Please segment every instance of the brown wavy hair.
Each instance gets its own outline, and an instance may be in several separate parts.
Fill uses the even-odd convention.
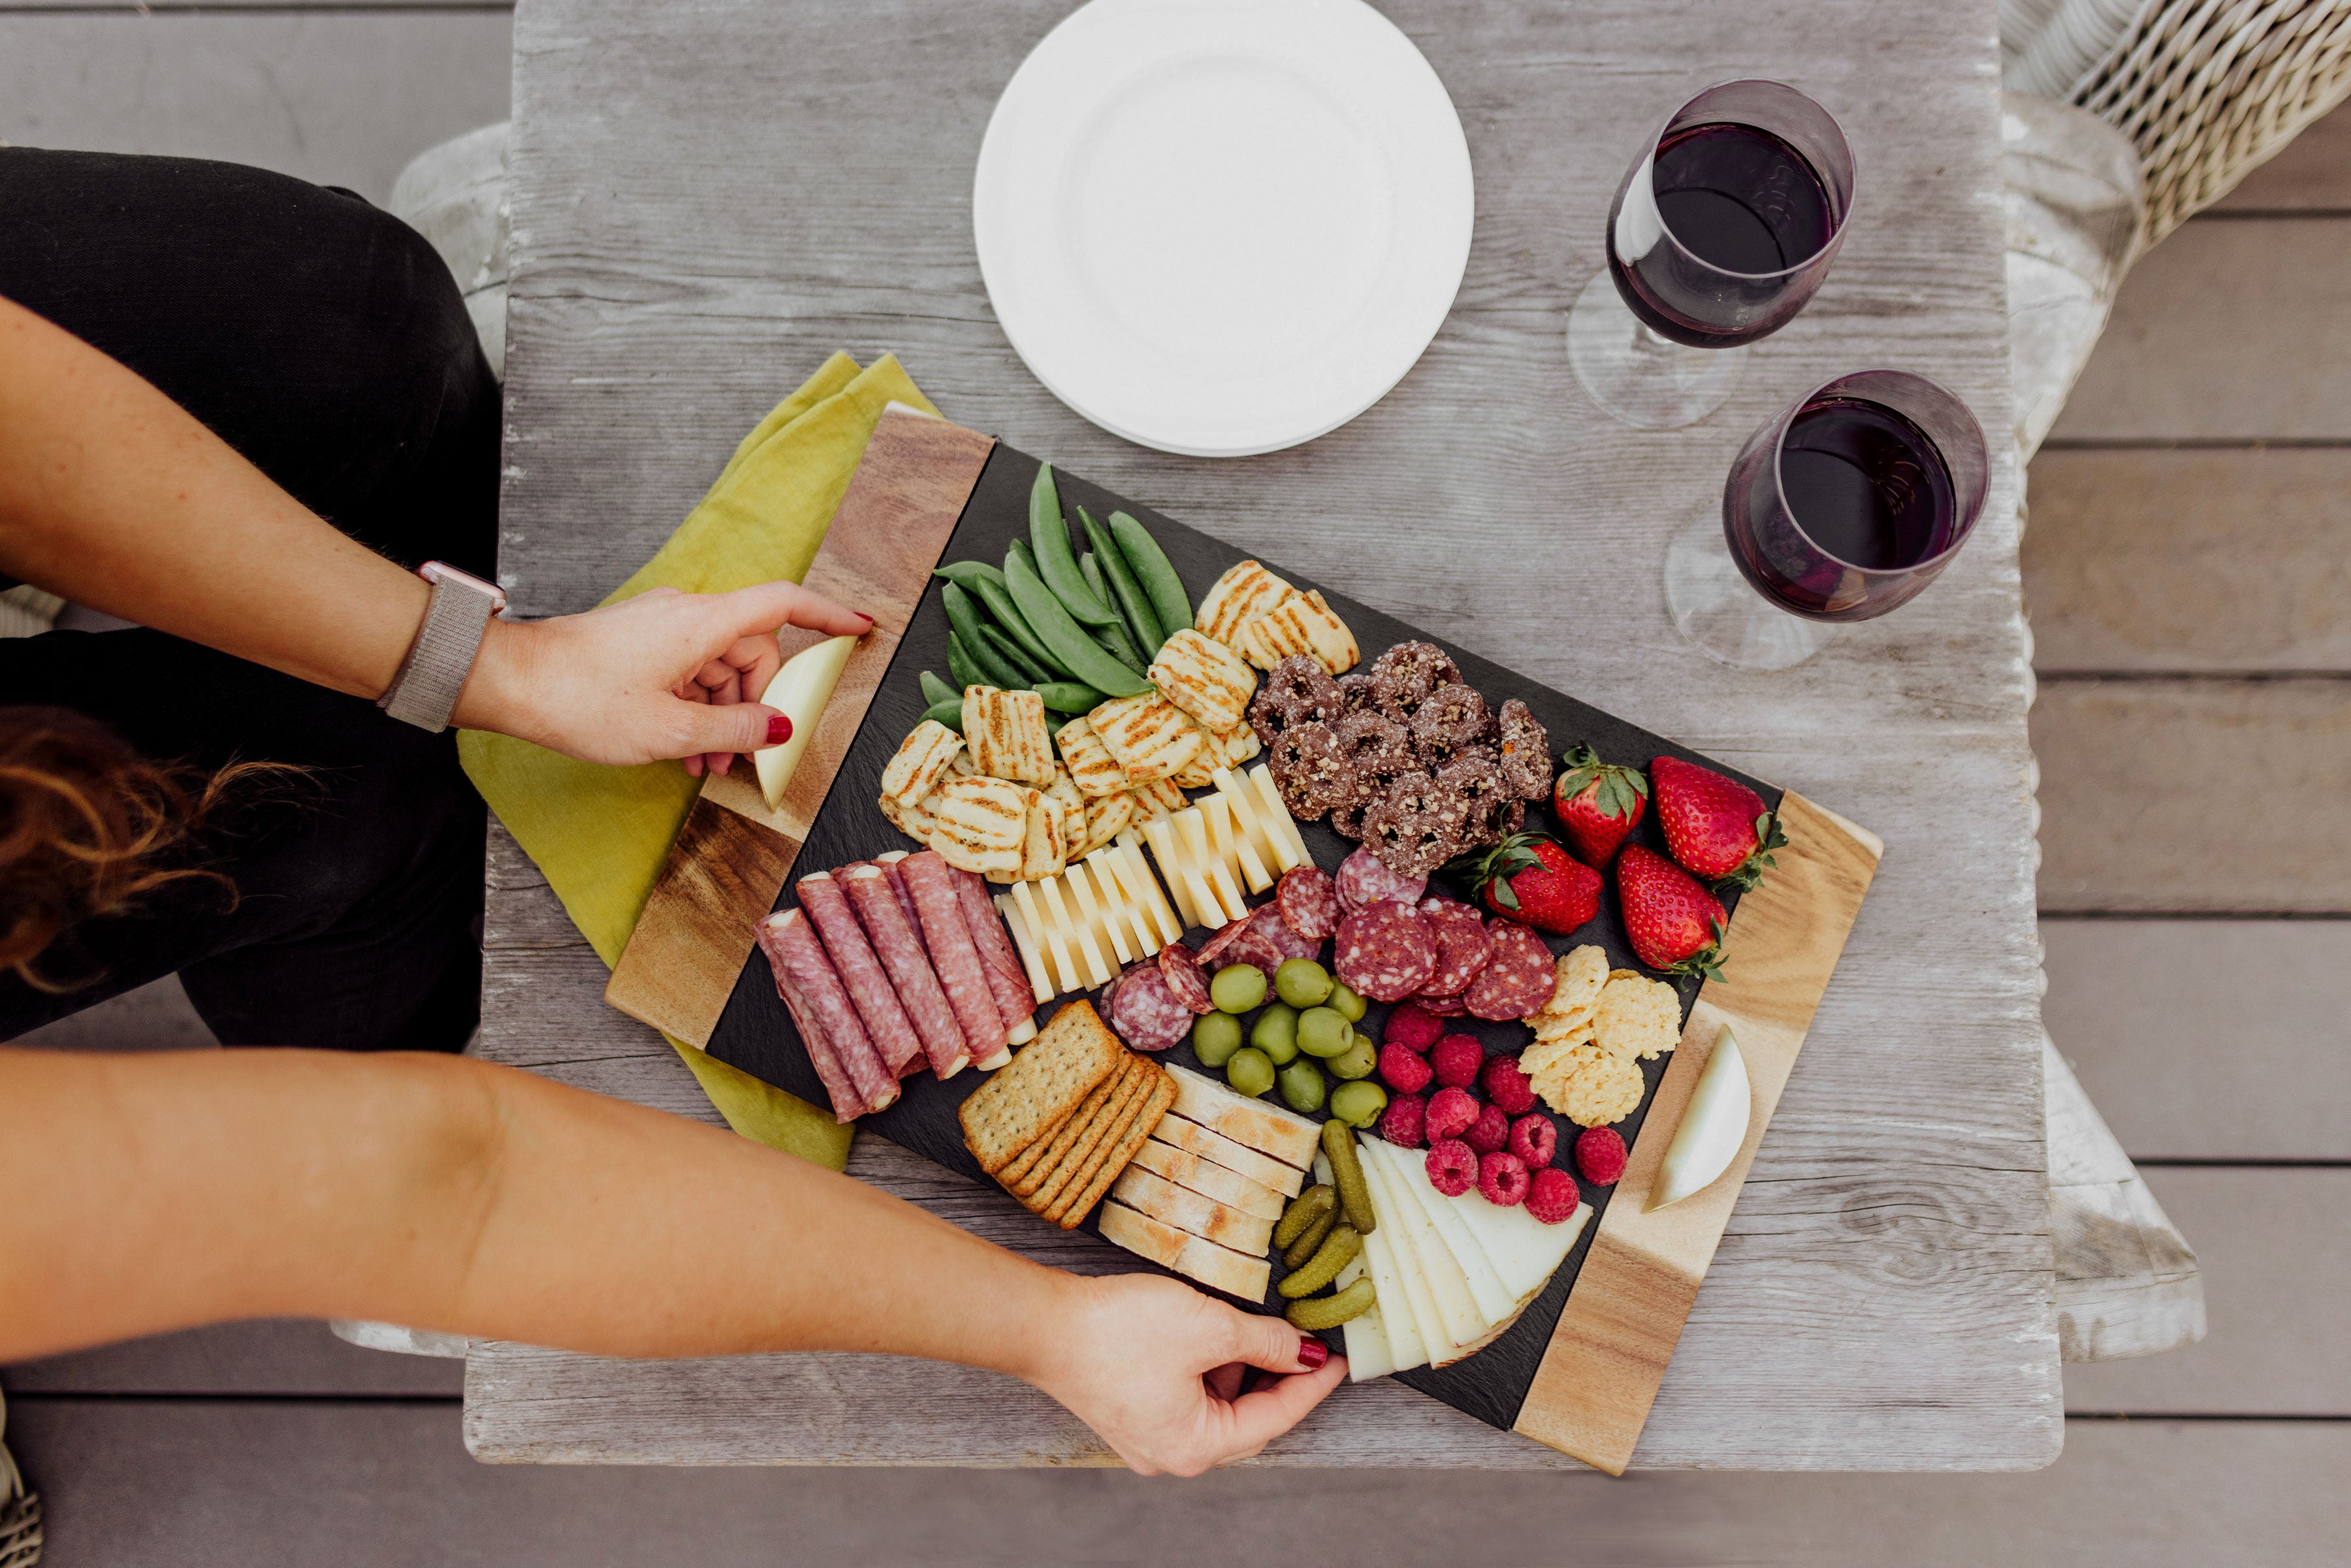
[[[36,967],[61,934],[88,919],[125,913],[162,887],[194,881],[214,885],[225,913],[238,897],[232,880],[203,861],[196,837],[235,785],[257,774],[301,772],[280,764],[236,762],[214,772],[147,759],[106,725],[74,710],[43,706],[0,707],[0,967],[35,988],[54,993],[70,990],[98,977],[59,981]]]

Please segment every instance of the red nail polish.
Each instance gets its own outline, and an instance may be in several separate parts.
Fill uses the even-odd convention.
[[[770,716],[768,724],[767,741],[769,745],[781,744],[789,740],[793,732],[792,722],[789,716],[778,714]]]
[[[1297,1354],[1300,1364],[1310,1372],[1319,1369],[1327,1363],[1330,1353],[1326,1344],[1320,1340],[1310,1336],[1302,1336]]]

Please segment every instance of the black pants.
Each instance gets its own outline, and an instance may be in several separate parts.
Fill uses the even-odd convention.
[[[352,538],[410,567],[435,558],[487,577],[495,566],[500,396],[452,277],[425,240],[355,195],[243,167],[204,162],[0,148],[0,292],[116,358],[157,386],[281,486]],[[40,966],[48,977],[90,981],[57,997],[0,974],[0,1040],[176,970],[198,1012],[224,1043],[456,1050],[478,1019],[484,806],[458,768],[453,734],[433,736],[385,717],[374,706],[147,629],[0,639],[0,703],[67,706],[106,721],[145,755],[214,768],[238,758],[296,763],[313,770],[301,785],[244,800],[223,817],[205,844],[240,894],[233,910],[205,883],[182,883],[131,915],[87,922],[56,944]]]

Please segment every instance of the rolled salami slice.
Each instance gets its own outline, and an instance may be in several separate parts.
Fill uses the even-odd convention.
[[[758,940],[769,959],[778,986],[833,1106],[837,1122],[845,1124],[868,1112],[886,1107],[899,1097],[899,1086],[865,1032],[853,1004],[803,911],[794,908],[769,916],[758,926]]]
[[[1276,888],[1276,901],[1282,922],[1295,934],[1319,942],[1333,936],[1343,912],[1335,883],[1330,875],[1313,865],[1301,865],[1283,873]]]
[[[1008,1035],[1032,1020],[1038,1004],[1023,966],[983,880],[975,873],[950,866],[966,921]]]
[[[877,864],[857,867],[840,881],[918,1037],[932,1071],[944,1081],[969,1063],[972,1056],[956,1016],[934,971],[918,931],[890,887],[887,873]]]
[[[799,897],[872,1042],[893,1074],[901,1079],[928,1065],[922,1042],[890,979],[850,904],[841,883],[821,871],[801,879],[795,886]]]
[[[966,1043],[976,1061],[986,1062],[1002,1053],[1009,1032],[968,926],[957,892],[954,869],[933,851],[904,857],[899,868],[916,911],[932,967],[949,1004],[953,1007]],[[1029,997],[1024,979],[1022,996]]]
[[[1523,925],[1497,918],[1487,926],[1493,955],[1484,969],[1471,981],[1463,996],[1470,1015],[1490,1020],[1519,1019],[1547,1003],[1555,983],[1555,968],[1552,954],[1538,934]]]
[[[1343,862],[1335,878],[1336,892],[1343,910],[1353,911],[1386,899],[1415,904],[1426,892],[1426,877],[1402,876],[1384,864],[1369,848],[1358,848]]]
[[[1302,936],[1290,928],[1282,917],[1277,901],[1269,901],[1252,912],[1250,922],[1255,933],[1284,958],[1318,956],[1322,947],[1320,940]]]
[[[1433,972],[1437,959],[1437,945],[1419,910],[1406,903],[1384,899],[1352,911],[1342,919],[1336,936],[1335,966],[1339,978],[1357,993],[1374,1001],[1394,1002],[1413,995]]]
[[[1188,945],[1179,939],[1166,945],[1158,954],[1156,961],[1174,995],[1195,1015],[1204,1015],[1216,1009],[1207,979],[1200,967],[1197,956]]]
[[[1187,1036],[1195,1015],[1175,994],[1158,965],[1155,962],[1132,965],[1120,975],[1109,999],[1109,1021],[1113,1030],[1137,1050],[1153,1052],[1167,1050]]]
[[[920,938],[923,935],[918,913],[904,878],[902,862],[908,857],[908,852],[893,851],[875,858],[874,863],[885,873],[893,891],[901,905],[907,923]]]
[[[1475,908],[1454,900],[1433,895],[1421,900],[1418,906],[1438,943],[1437,967],[1421,989],[1437,996],[1456,997],[1465,992],[1472,979],[1488,966],[1493,949],[1483,919]]]

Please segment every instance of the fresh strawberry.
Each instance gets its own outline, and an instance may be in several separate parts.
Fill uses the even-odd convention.
[[[1598,873],[1572,857],[1557,841],[1541,833],[1525,832],[1510,835],[1493,848],[1460,857],[1446,866],[1448,873],[1464,883],[1496,915],[1549,932],[1566,934],[1579,929],[1596,915],[1604,883]]]
[[[1659,756],[1651,764],[1659,820],[1672,857],[1691,873],[1718,885],[1752,886],[1774,862],[1771,851],[1787,843],[1776,818],[1752,790],[1721,774],[1670,757]]]
[[[1617,886],[1626,931],[1636,956],[1652,969],[1672,974],[1694,974],[1719,979],[1726,914],[1720,904],[1680,866],[1638,843],[1625,845],[1616,865]]]
[[[1603,763],[1589,745],[1580,744],[1562,757],[1564,768],[1553,786],[1554,810],[1562,831],[1578,859],[1596,870],[1605,870],[1624,841],[1641,821],[1646,808],[1649,783],[1638,769]]]

